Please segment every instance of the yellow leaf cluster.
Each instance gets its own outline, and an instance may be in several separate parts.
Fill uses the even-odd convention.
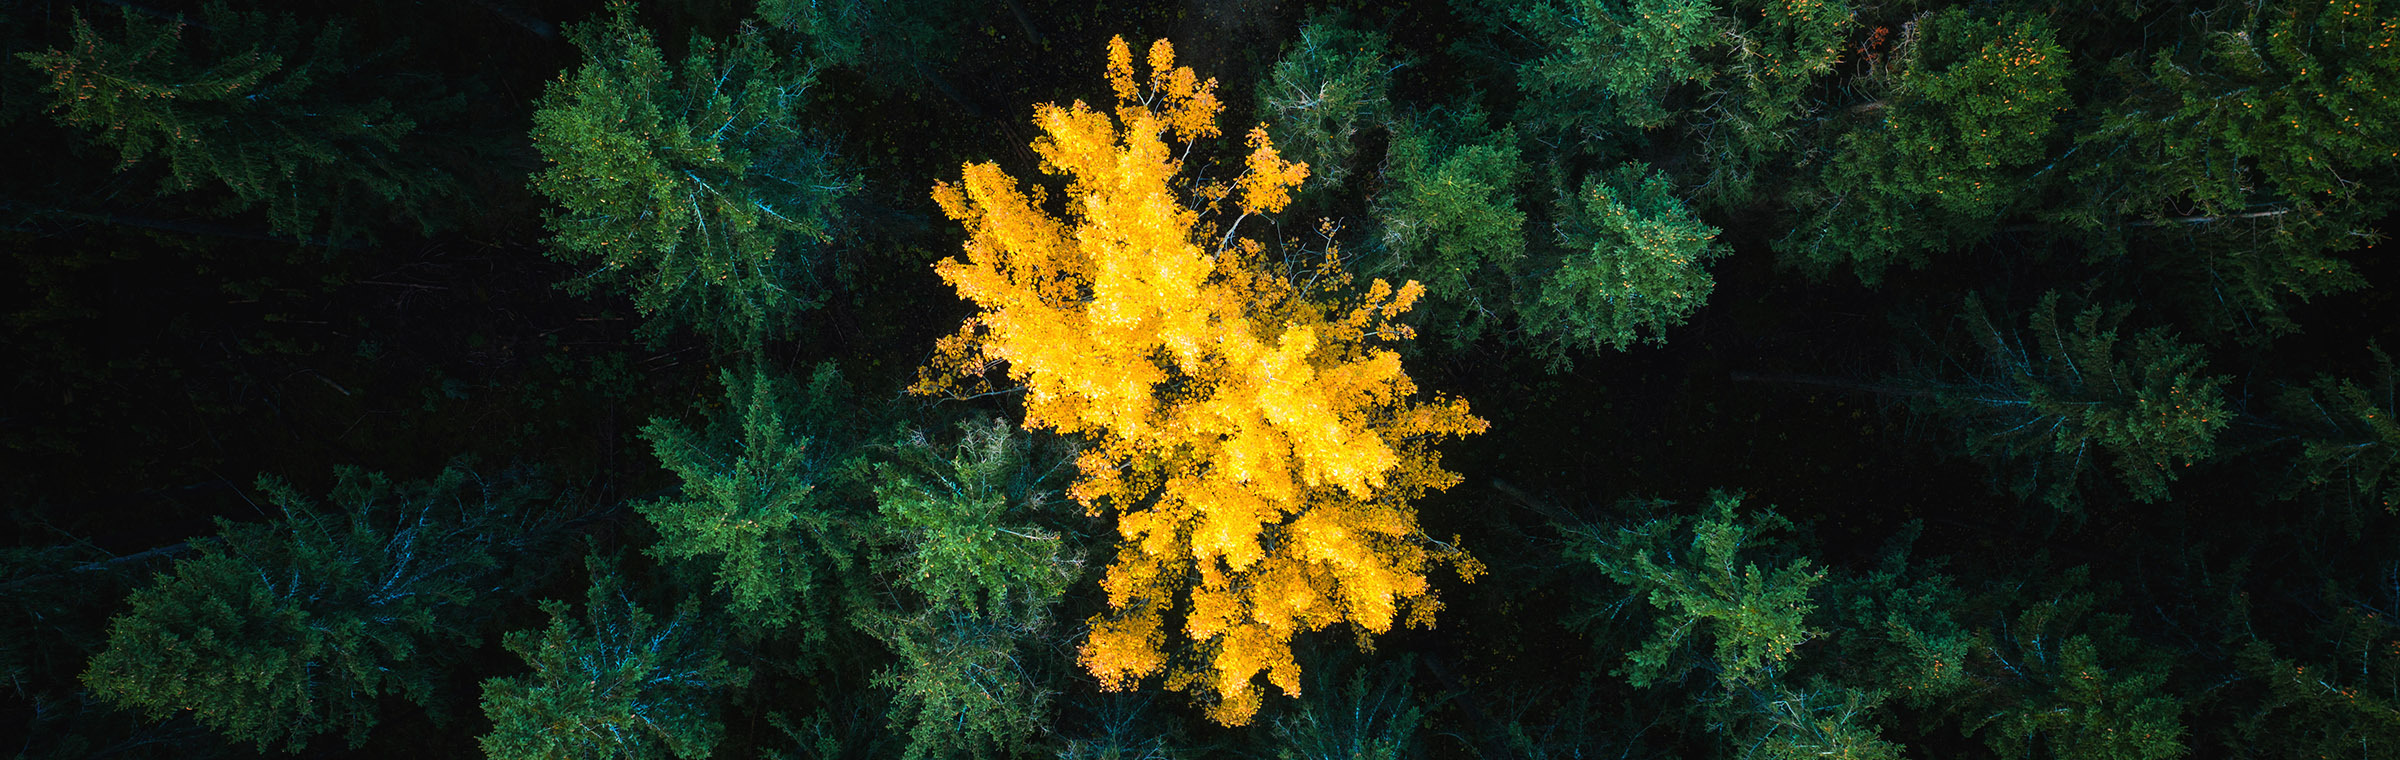
[[[1024,188],[991,162],[966,165],[959,183],[937,183],[932,196],[969,234],[963,257],[938,263],[935,270],[980,312],[940,347],[915,390],[926,393],[970,391],[995,364],[1024,389],[1026,424],[1084,438],[1073,496],[1095,514],[1113,510],[1122,543],[1102,583],[1111,612],[1093,618],[1080,663],[1113,690],[1164,672],[1168,687],[1196,694],[1220,724],[1244,725],[1261,705],[1260,675],[1288,695],[1300,692],[1291,641],[1296,634],[1347,622],[1363,636],[1387,631],[1396,619],[1425,626],[1438,606],[1425,576],[1431,562],[1452,561],[1471,578],[1474,560],[1423,535],[1410,502],[1459,480],[1439,465],[1433,442],[1486,429],[1459,398],[1420,400],[1396,353],[1379,344],[1410,335],[1396,320],[1424,292],[1420,284],[1374,281],[1363,297],[1343,298],[1331,285],[1305,292],[1266,264],[1258,241],[1218,237],[1201,218],[1229,188],[1213,183],[1178,191],[1179,160],[1164,140],[1216,135],[1214,80],[1201,83],[1162,40],[1150,48],[1148,83],[1137,78],[1122,38],[1110,43],[1107,76],[1118,101],[1112,118],[1081,103],[1037,107],[1035,150],[1046,172],[1064,179],[1063,218],[1047,212],[1041,187]],[[1277,157],[1263,130],[1252,130],[1240,202],[1244,213],[1279,210],[1308,170]]]

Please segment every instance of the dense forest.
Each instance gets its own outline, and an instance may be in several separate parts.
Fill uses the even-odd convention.
[[[2365,0],[1322,0],[424,0],[351,3],[9,0],[2,4],[1,347],[13,385],[0,413],[8,534],[0,546],[0,751],[17,757],[964,758],[2400,758],[2400,265],[2386,240],[2400,205],[2400,3]]]

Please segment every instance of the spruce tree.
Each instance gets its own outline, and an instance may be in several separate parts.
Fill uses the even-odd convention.
[[[1309,177],[1300,190],[1302,198],[1329,193],[1344,184],[1358,150],[1357,139],[1362,130],[1388,126],[1395,116],[1390,96],[1392,72],[1403,64],[1391,55],[1389,38],[1382,33],[1358,29],[1354,20],[1338,9],[1310,18],[1256,88],[1259,117],[1283,157],[1309,165]]]
[[[2288,469],[2299,481],[2280,493],[2286,499],[2310,492],[2323,492],[2339,503],[2400,514],[2400,374],[2390,356],[2378,347],[2369,347],[2374,360],[2373,374],[2366,386],[2344,378],[2320,377],[2306,386],[2285,390],[2276,405],[2283,420],[2299,429],[2299,449]]]
[[[2371,245],[2382,236],[2375,224],[2393,208],[2389,186],[2400,163],[2400,26],[2400,18],[2388,4],[2337,2],[2228,3],[2203,12],[2170,11],[2137,23],[2175,30],[2106,62],[2093,109],[2064,162],[2073,184],[2053,216],[2099,252],[2154,251],[2139,262],[2175,283],[2197,326],[2257,343],[2298,331],[2288,311],[2293,305],[2367,285],[2343,252]]]
[[[2400,756],[2400,625],[2395,625],[2390,612],[2400,605],[2400,585],[2380,595],[2354,596],[2337,592],[2338,584],[2327,583],[2302,642],[2280,646],[2260,635],[2248,609],[2238,610],[2242,620],[2232,643],[2239,646],[2230,678],[2239,682],[2229,699],[2237,720],[2218,728],[2228,743],[2248,748],[2258,757],[2300,758]]]
[[[1487,331],[1503,328],[1497,321],[1514,315],[1514,277],[1524,265],[1526,214],[1518,208],[1518,189],[1527,171],[1511,128],[1487,129],[1479,112],[1438,114],[1413,120],[1395,131],[1384,163],[1381,190],[1371,200],[1370,212],[1381,230],[1370,260],[1362,265],[1370,276],[1409,279],[1423,283],[1433,305],[1427,323],[1455,346],[1469,343]]]
[[[2214,454],[2216,436],[2232,419],[2222,392],[2228,377],[2207,374],[2204,349],[2178,340],[2163,326],[2147,328],[2122,341],[2118,330],[2131,311],[2130,305],[2086,307],[2062,323],[2057,292],[2046,293],[2031,311],[2026,332],[2003,328],[1975,295],[1966,299],[1966,326],[1985,354],[1974,369],[1950,373],[1920,365],[1919,376],[1901,381],[1918,410],[1954,424],[1967,454],[1987,461],[2010,491],[2066,511],[2073,505],[2079,478],[2106,453],[2128,495],[2144,503],[2163,500],[2178,471]]]
[[[1709,0],[1546,0],[1518,5],[1502,12],[1514,27],[1543,45],[1540,57],[1521,66],[1521,86],[1535,102],[1527,109],[1545,117],[1542,128],[1596,136],[1624,130],[1641,130],[1665,126],[1673,115],[1669,92],[1685,83],[1705,82],[1717,74],[1707,55],[1718,43],[1726,22]]]
[[[914,430],[892,448],[893,457],[877,466],[878,535],[885,550],[875,564],[895,584],[894,605],[862,611],[855,622],[897,655],[897,661],[877,675],[874,683],[893,692],[891,727],[909,737],[904,758],[1005,757],[1021,753],[1047,720],[1054,687],[1043,656],[1044,638],[1055,630],[1053,608],[1082,573],[1081,554],[1065,534],[1040,524],[1041,514],[1061,506],[1045,480],[1065,465],[1061,452],[1041,452],[1001,420],[962,423],[956,443],[940,443]]]
[[[1427,706],[1416,694],[1409,680],[1418,667],[1414,658],[1402,656],[1377,665],[1354,663],[1346,680],[1333,662],[1310,663],[1306,686],[1292,713],[1275,721],[1271,731],[1279,760],[1401,760],[1426,756],[1418,734],[1424,727]]]
[[[535,114],[533,140],[549,164],[533,178],[533,187],[560,206],[548,216],[553,257],[584,270],[565,286],[583,295],[601,287],[621,287],[656,335],[670,328],[692,328],[726,346],[737,346],[790,329],[797,314],[821,302],[824,288],[814,274],[840,216],[838,204],[856,183],[840,171],[828,143],[809,128],[799,113],[815,81],[813,71],[791,62],[758,31],[746,28],[727,44],[695,36],[681,65],[671,68],[628,2],[613,2],[602,18],[571,27],[571,36],[584,53],[581,66],[547,87]]]
[[[1795,527],[1771,508],[1744,513],[1740,494],[1717,492],[1699,515],[1665,514],[1625,527],[1583,525],[1567,528],[1567,556],[1593,566],[1628,591],[1612,611],[1638,599],[1647,606],[1650,632],[1614,672],[1639,689],[1681,687],[1693,690],[1693,710],[1729,748],[1739,748],[1741,757],[1783,760],[1823,757],[1898,759],[1899,746],[1882,738],[1873,716],[1885,695],[1870,685],[1840,682],[1807,672],[1799,648],[1830,634],[1811,620],[1831,572],[1793,551],[1771,535]],[[1654,510],[1671,508],[1671,502],[1635,505]]]
[[[118,153],[120,172],[155,159],[165,165],[161,194],[219,185],[228,192],[217,213],[232,213],[263,206],[273,232],[298,238],[322,233],[337,240],[352,237],[377,218],[404,217],[428,233],[441,224],[433,206],[459,189],[453,179],[404,142],[418,124],[389,100],[349,96],[372,86],[346,74],[357,68],[342,23],[321,24],[311,37],[293,16],[235,9],[212,1],[198,23],[146,15],[129,6],[118,8],[116,29],[103,32],[74,9],[71,45],[18,56],[45,74],[58,122],[90,132],[92,140]],[[417,105],[442,110],[454,105],[422,97]]]
[[[1983,624],[1967,648],[1974,687],[1962,690],[1945,705],[1969,735],[1980,737],[2001,756],[2024,757],[2039,751],[2066,760],[2162,760],[2186,754],[2183,703],[2166,693],[2169,657],[2132,636],[2126,615],[2102,611],[2111,590],[2091,584],[2087,567],[2077,567],[2042,579],[2015,584],[1977,604]]]
[[[1551,346],[1553,368],[1565,364],[1568,348],[1597,351],[1604,347],[1622,351],[1636,342],[1665,343],[1664,330],[1679,324],[1706,302],[1715,284],[1706,264],[1729,253],[1729,247],[1716,239],[1720,230],[1698,219],[1683,204],[1664,175],[1635,162],[1586,179],[1582,192],[1569,201],[1558,234],[1569,253],[1558,269],[1542,279],[1540,295],[1521,309],[1526,327]]]
[[[1789,199],[1802,218],[1775,246],[1794,262],[1821,276],[1837,267],[1849,268],[1865,283],[1874,285],[1893,264],[1923,266],[1936,254],[1981,240],[2021,203],[2060,116],[2069,103],[2065,85],[2069,62],[2048,21],[2023,14],[1981,19],[1958,7],[1916,21],[1894,50],[1891,75],[1871,81],[1882,99],[1850,109],[1857,123],[1837,139],[1835,152],[1813,184],[1794,188]]]
[[[1717,492],[1701,516],[1665,515],[1624,529],[1584,528],[1570,533],[1569,556],[1591,564],[1657,612],[1650,634],[1616,672],[1637,688],[1680,681],[1689,670],[1704,670],[1725,687],[1756,687],[1778,679],[1795,648],[1824,634],[1805,620],[1817,604],[1809,597],[1827,574],[1804,557],[1761,568],[1758,555],[1778,548],[1768,534],[1791,529],[1793,525],[1770,508],[1750,515],[1739,514],[1741,494]]]
[[[575,619],[562,601],[545,601],[541,607],[553,618],[547,629],[508,632],[504,645],[534,669],[532,673],[488,679],[482,685],[482,709],[494,728],[479,740],[486,757],[496,760],[577,760],[590,757],[635,760],[672,757],[693,760],[710,756],[725,731],[712,706],[722,690],[743,686],[750,673],[727,664],[707,634],[697,609],[687,604],[661,622],[637,603],[612,564],[593,557],[586,562],[592,577],[582,622]]]
[[[714,588],[725,595],[728,614],[737,630],[753,633],[795,632],[804,640],[819,643],[835,624],[847,572],[857,559],[855,518],[820,488],[832,482],[842,464],[833,447],[816,443],[802,426],[822,417],[812,412],[843,403],[840,376],[828,366],[814,374],[806,396],[763,368],[721,373],[727,396],[721,411],[704,432],[673,420],[656,417],[641,432],[662,464],[682,480],[679,493],[635,505],[660,534],[652,553],[663,561],[688,562],[714,578]]]
[[[324,511],[279,479],[263,476],[257,485],[283,516],[276,523],[223,525],[218,537],[194,540],[195,552],[128,599],[126,611],[111,621],[106,648],[92,658],[82,678],[94,694],[159,719],[185,713],[232,740],[295,752],[318,734],[341,730],[354,748],[364,742],[383,696],[399,696],[438,711],[435,688],[452,659],[449,648],[469,644],[494,565],[493,547],[522,537],[513,522],[539,493],[525,482],[484,479],[455,466],[431,481],[400,483],[355,469],[343,469]]]

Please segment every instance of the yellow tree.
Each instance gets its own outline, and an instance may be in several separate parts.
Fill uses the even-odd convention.
[[[1102,583],[1110,610],[1095,617],[1078,659],[1107,689],[1126,689],[1162,672],[1168,687],[1193,694],[1220,724],[1245,725],[1261,705],[1263,679],[1288,695],[1300,692],[1291,642],[1296,634],[1348,622],[1363,642],[1399,621],[1424,627],[1439,607],[1425,574],[1435,562],[1449,562],[1469,579],[1482,570],[1471,557],[1422,533],[1410,502],[1460,480],[1440,467],[1433,442],[1486,429],[1459,398],[1420,400],[1396,353],[1378,344],[1411,336],[1397,320],[1423,288],[1375,281],[1363,295],[1348,295],[1331,256],[1298,279],[1267,263],[1262,243],[1232,234],[1248,215],[1280,211],[1308,168],[1279,158],[1262,128],[1251,130],[1244,170],[1231,184],[1178,179],[1190,144],[1217,135],[1215,80],[1200,81],[1162,39],[1149,49],[1147,82],[1137,78],[1132,53],[1121,38],[1110,42],[1107,75],[1118,102],[1111,115],[1077,103],[1037,106],[1035,150],[1046,173],[1064,178],[1063,216],[1053,216],[1041,186],[1024,187],[991,162],[966,165],[961,182],[936,184],[933,198],[970,232],[963,258],[940,262],[935,271],[981,311],[941,345],[916,391],[960,393],[979,388],[985,370],[1000,365],[1024,389],[1025,424],[1085,439],[1072,496],[1095,515],[1113,512],[1122,541]]]

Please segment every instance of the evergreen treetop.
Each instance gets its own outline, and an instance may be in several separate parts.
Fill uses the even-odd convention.
[[[671,68],[628,2],[612,2],[604,17],[571,27],[571,36],[584,54],[582,66],[547,87],[535,115],[534,143],[550,164],[533,178],[533,188],[561,206],[549,215],[554,257],[585,268],[565,286],[581,295],[603,286],[623,288],[639,312],[652,318],[652,335],[671,328],[692,328],[733,349],[788,331],[797,314],[822,302],[824,287],[814,276],[840,216],[838,204],[856,183],[839,171],[826,141],[807,127],[799,112],[816,80],[812,70],[792,63],[757,30],[746,28],[725,44],[695,35],[680,66]]]

